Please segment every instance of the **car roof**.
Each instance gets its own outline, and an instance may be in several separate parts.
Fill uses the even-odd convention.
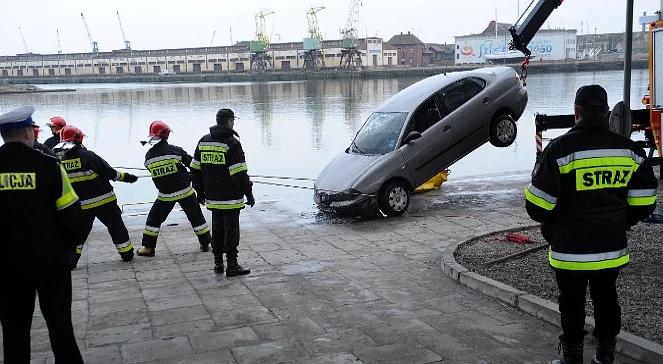
[[[441,74],[429,77],[415,83],[399,92],[387,100],[376,112],[412,112],[429,97],[436,92],[447,85],[466,77],[476,76],[488,81],[501,73],[512,69],[508,67],[488,67],[469,71],[455,72],[445,74]]]

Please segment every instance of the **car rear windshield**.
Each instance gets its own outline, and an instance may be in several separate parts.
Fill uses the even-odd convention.
[[[407,112],[374,112],[368,119],[357,134],[349,150],[351,153],[360,154],[385,154],[396,149],[397,142],[407,116]]]

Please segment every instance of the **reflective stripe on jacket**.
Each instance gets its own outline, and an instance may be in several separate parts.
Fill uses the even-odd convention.
[[[153,146],[146,152],[144,165],[150,172],[154,184],[158,191],[158,199],[165,201],[176,201],[180,199],[188,197],[194,193],[191,184],[191,178],[189,172],[185,169],[191,165],[192,157],[180,147],[170,144],[165,140],[161,140]]]

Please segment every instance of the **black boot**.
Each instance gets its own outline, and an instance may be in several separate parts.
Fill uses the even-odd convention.
[[[552,361],[552,364],[583,364],[583,343],[581,342],[577,344],[570,344],[563,341],[562,340],[561,344],[563,352],[563,359],[557,359]]]
[[[200,249],[203,252],[208,252],[210,249],[211,239],[209,235],[209,233],[206,238],[199,239]]]
[[[607,340],[601,340],[597,339],[596,344],[596,349],[595,354],[592,359],[592,364],[613,364],[614,360],[614,355],[616,344],[616,338],[612,338]]]
[[[218,274],[223,274],[224,272],[224,268],[223,255],[215,255],[214,258],[215,265],[214,268],[214,272]]]
[[[120,252],[121,259],[125,262],[130,262],[133,260],[134,256],[134,249],[132,248],[131,250],[121,253]]]
[[[250,269],[243,268],[243,267],[238,264],[237,259],[236,257],[227,257],[227,267],[226,276],[228,277],[232,277],[250,274]]]

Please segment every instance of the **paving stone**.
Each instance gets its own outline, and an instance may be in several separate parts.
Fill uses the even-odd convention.
[[[120,351],[120,347],[117,345],[111,345],[113,346],[102,347],[88,348],[84,351],[82,353],[83,358],[85,363],[92,364],[98,363],[99,364],[118,364],[122,363]]]
[[[202,335],[193,335],[189,337],[191,343],[195,352],[217,351],[221,349],[227,349],[241,346],[245,346],[259,343],[260,339],[250,327],[243,327],[234,329],[210,332]]]
[[[374,340],[357,329],[344,330],[329,332],[325,334],[321,335],[305,337],[297,339],[305,350],[313,355],[317,355],[325,353],[334,353],[346,350],[364,349],[364,348],[377,346]]]
[[[121,344],[130,341],[136,341],[152,339],[152,336],[149,324],[143,323],[138,324],[128,325],[96,330],[88,330],[86,337],[88,347],[102,346],[110,344]]]
[[[138,309],[144,309],[146,306],[144,299],[141,297],[133,297],[135,298],[118,299],[111,301],[104,302],[93,305],[90,306],[89,311],[91,315],[100,315],[117,312]]]
[[[232,364],[236,363],[236,362],[230,350],[221,350],[219,351],[181,356],[172,358],[162,359],[157,362],[160,364]]]
[[[181,295],[177,296],[173,296],[159,297],[153,299],[147,300],[145,302],[149,311],[156,311],[193,306],[202,305],[200,298],[195,295]]]
[[[354,354],[346,352],[341,352],[339,353],[334,353],[321,356],[317,356],[309,358],[304,358],[292,361],[286,362],[286,364],[363,364]]]
[[[273,363],[291,361],[302,358],[309,358],[309,356],[299,345],[296,340],[286,340],[284,341],[267,342],[262,344],[239,347],[231,349],[235,357],[240,364],[254,364]]]
[[[163,338],[195,334],[209,332],[213,331],[217,327],[212,319],[204,319],[202,320],[182,322],[158,326],[152,326],[152,336],[155,338]]]
[[[410,364],[429,363],[443,360],[442,357],[423,346],[412,342],[402,342],[376,347],[356,350],[355,353],[363,363],[382,363],[387,364],[392,363],[397,364],[406,363]]]
[[[193,321],[207,319],[212,319],[204,305],[194,306],[156,311],[149,311],[150,325],[157,326],[182,322]]]
[[[122,357],[129,363],[141,362],[146,361],[190,354],[192,353],[191,345],[186,337],[174,337],[127,344],[121,346]]]
[[[206,298],[202,299],[203,304],[211,311],[227,311],[232,310],[236,308],[244,308],[258,306],[263,306],[260,300],[252,294],[243,294],[239,295],[220,297],[216,297]]]
[[[249,326],[262,323],[268,323],[278,321],[278,318],[271,311],[264,307],[256,306],[243,309],[236,309],[228,311],[218,312],[220,311],[211,312],[214,321],[217,327],[222,328],[244,326]]]
[[[90,316],[88,322],[88,330],[94,330],[143,323],[149,323],[147,310],[143,308],[144,309],[137,309],[122,311]]]
[[[317,324],[313,320],[305,318],[299,318],[295,319],[260,325],[256,325],[252,327],[253,329],[262,340],[267,341],[277,341],[292,338],[302,338],[317,335],[324,333],[324,330]]]

